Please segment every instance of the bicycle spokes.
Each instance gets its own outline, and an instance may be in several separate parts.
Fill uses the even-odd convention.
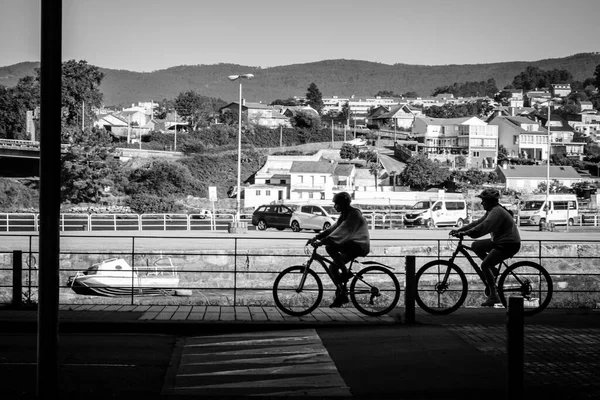
[[[397,279],[392,272],[383,267],[377,266],[373,266],[364,269],[357,273],[355,278],[352,282],[349,291],[350,298],[357,309],[362,312],[368,315],[382,315],[392,310],[398,303],[400,287]]]
[[[544,309],[549,303],[551,299],[553,290],[550,275],[538,264],[531,262],[524,261],[516,263],[509,267],[500,280],[498,289],[502,302],[506,303],[508,298],[512,296],[521,296],[524,300],[524,313],[527,315],[532,315],[537,313]]]

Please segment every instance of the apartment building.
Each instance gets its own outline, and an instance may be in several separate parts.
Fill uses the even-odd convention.
[[[495,168],[497,159],[498,139],[498,130],[497,126],[490,125],[476,117],[451,118],[447,119],[440,118],[416,117],[412,129],[412,137],[420,144],[419,151],[427,154],[430,159],[449,162],[456,166],[457,156],[465,156],[466,168]]]

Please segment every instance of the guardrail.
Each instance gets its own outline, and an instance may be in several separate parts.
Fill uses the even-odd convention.
[[[308,258],[303,249],[306,238],[256,237],[193,237],[181,236],[169,237],[151,236],[145,237],[115,234],[111,235],[64,235],[60,238],[67,243],[60,255],[60,304],[125,304],[210,305],[272,305],[272,284],[277,274],[287,266],[300,265]],[[530,240],[523,242],[522,250],[511,262],[525,259],[541,263],[553,276],[554,294],[550,307],[594,308],[600,306],[600,273],[596,265],[600,252],[600,240],[570,240],[554,241]],[[171,260],[176,267],[179,282],[174,296],[140,296],[133,290],[124,296],[108,297],[76,294],[67,283],[69,278],[99,262],[111,258],[124,258],[135,273],[149,270],[156,260]],[[3,238],[11,238],[12,250],[0,251],[0,303],[12,303],[14,268],[22,268],[23,297],[25,301],[37,302],[38,235],[3,235]],[[414,256],[417,270],[428,261],[439,258],[447,259],[452,251],[451,243],[445,240],[413,238],[409,239],[373,239],[369,259],[391,266],[401,282],[405,281],[407,255]],[[465,259],[458,259],[457,263],[466,272],[470,291],[464,306],[479,305],[483,299],[485,289],[476,274]],[[328,296],[333,297],[334,289],[326,276],[322,278]],[[22,252],[22,263],[13,266],[13,250]],[[129,287],[134,287],[134,272],[124,281],[132,282]],[[326,273],[317,269],[318,274]]]
[[[212,231],[227,230],[230,224],[235,218],[234,214],[218,213],[208,218],[200,214],[127,214],[123,213],[111,214],[98,214],[64,213],[60,215],[60,231],[121,231],[134,230],[138,231],[157,230],[167,231],[174,230],[208,230]],[[0,213],[0,232],[39,232],[39,213]],[[364,210],[363,214],[366,218],[371,229],[399,229],[404,228],[403,217],[408,210]],[[600,215],[596,213],[580,213],[575,222],[575,226],[600,226]],[[250,223],[252,219],[247,217],[240,220],[248,223],[248,229],[253,230],[256,228]]]
[[[165,231],[176,230],[190,231],[195,230],[227,230],[230,224],[235,218],[234,214],[216,214],[212,217],[207,218],[201,214],[128,214],[124,213],[104,214],[61,213],[60,218],[60,231],[121,231],[134,230],[138,231],[159,230]],[[0,232],[39,232],[39,213],[0,213]],[[392,210],[388,211],[365,211],[364,214],[370,225],[371,229],[390,229],[403,227],[403,211]],[[248,229],[255,229],[251,224],[251,218],[242,218],[241,221],[248,223]]]

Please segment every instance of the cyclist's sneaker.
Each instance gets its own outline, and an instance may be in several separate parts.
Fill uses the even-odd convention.
[[[486,301],[481,304],[482,307],[493,307],[495,304],[500,303],[501,303],[499,296],[495,295],[497,296],[488,296],[486,300]]]
[[[333,308],[338,308],[345,304],[349,302],[347,295],[343,294],[343,295],[336,297],[332,304],[328,307]]]

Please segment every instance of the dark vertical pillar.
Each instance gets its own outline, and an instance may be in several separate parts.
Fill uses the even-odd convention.
[[[16,249],[13,253],[13,277],[12,300],[12,306],[16,308],[20,308],[22,304],[22,251]]]
[[[507,342],[508,363],[507,380],[507,399],[514,400],[523,399],[523,395],[524,353],[524,303],[522,297],[511,297],[508,299]]]
[[[62,0],[41,1],[41,54],[40,83],[41,95],[40,118],[40,219],[39,246],[40,255],[39,272],[38,337],[37,345],[37,395],[52,398],[58,394],[58,305],[59,283],[59,250],[60,179],[61,95],[62,57],[61,53],[62,33]]]
[[[415,307],[416,285],[415,270],[416,260],[416,256],[406,256],[406,263],[405,272],[406,276],[405,291],[405,324],[411,324],[415,323]]]

